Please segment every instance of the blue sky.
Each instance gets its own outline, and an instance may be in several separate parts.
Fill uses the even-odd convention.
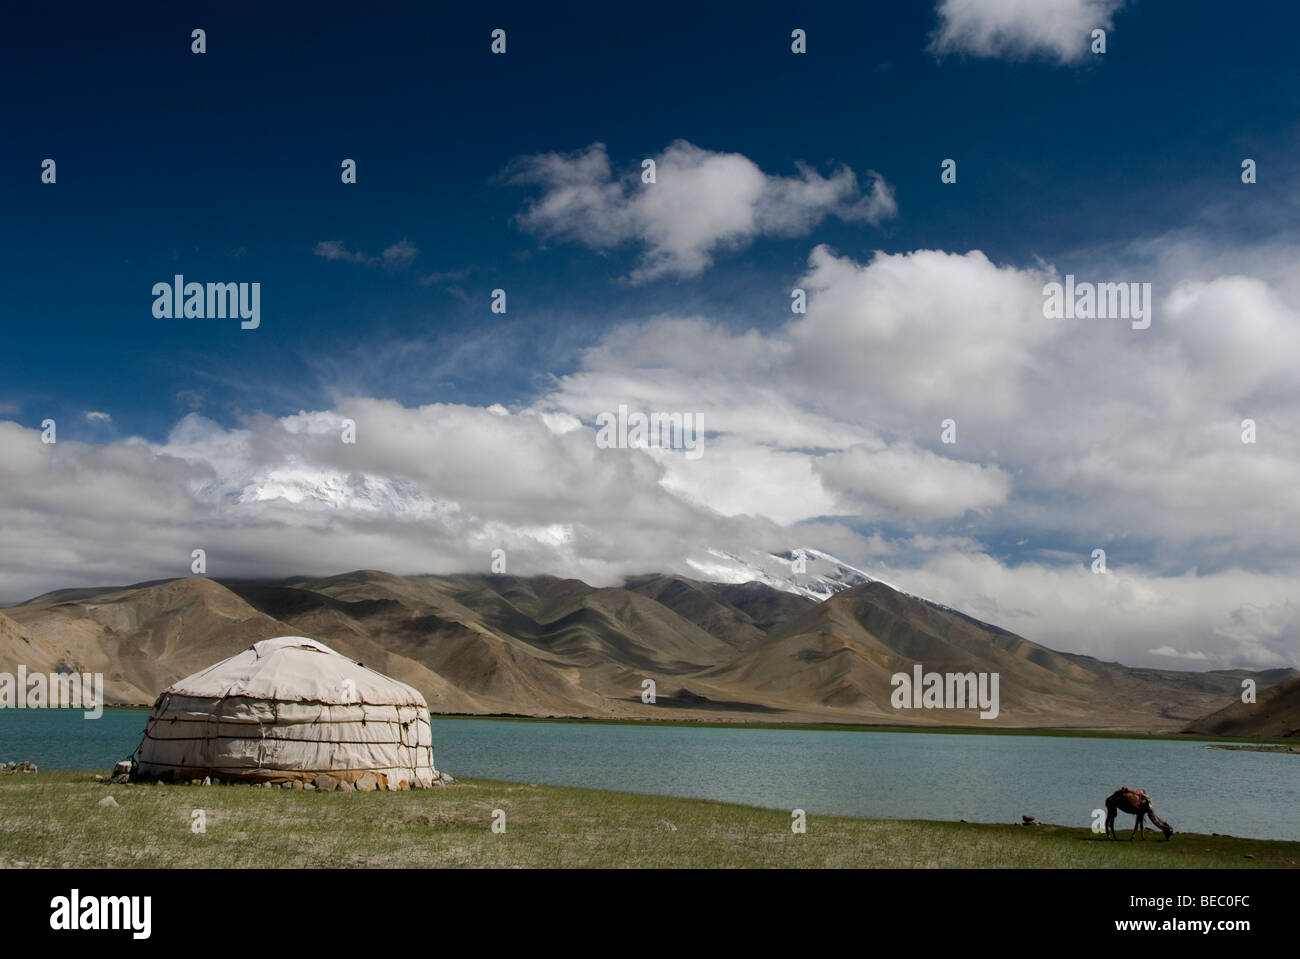
[[[306,12],[309,8],[180,11],[160,5],[71,17],[18,8],[6,33],[6,129],[4,262],[24,282],[7,284],[8,349],[0,360],[0,399],[29,419],[90,408],[110,410],[119,433],[161,440],[196,391],[207,414],[224,423],[255,408],[277,416],[327,401],[336,384],[323,382],[310,361],[409,337],[446,342],[500,329],[492,350],[448,370],[401,367],[357,387],[405,401],[524,402],[537,392],[539,374],[564,372],[609,323],[667,309],[708,310],[738,327],[783,322],[782,297],[807,256],[807,237],[767,240],[699,275],[630,287],[622,282],[633,252],[538,244],[511,223],[526,193],[497,176],[516,157],[606,143],[615,166],[632,168],[679,137],[707,149],[745,154],[768,173],[791,175],[793,161],[880,171],[894,187],[903,215],[880,228],[828,221],[814,238],[848,255],[927,248],[983,250],[997,262],[1026,262],[1184,226],[1204,207],[1241,194],[1232,172],[1246,153],[1270,173],[1257,188],[1258,220],[1215,225],[1232,232],[1266,231],[1296,145],[1294,111],[1296,10],[1278,3],[1250,18],[1226,18],[1212,3],[1146,4],[1118,13],[1105,55],[1068,69],[1048,60],[936,59],[924,49],[936,11],[916,5],[817,5],[794,14],[768,3],[737,14],[688,4],[647,10],[596,5],[558,16],[529,4],[464,15],[452,10]],[[260,279],[267,322],[251,337],[226,324],[154,320],[148,288],[177,271],[198,279]],[[421,251],[410,269],[395,274],[312,256],[324,239],[375,253],[405,238]],[[459,271],[467,302],[419,277]],[[487,312],[488,294],[498,286],[513,294],[508,322]],[[959,189],[940,184],[937,163],[959,157]],[[40,184],[38,161],[50,155],[59,163],[56,187]],[[507,56],[487,52],[492,27],[508,27]],[[790,54],[791,26],[808,30],[810,54]],[[338,182],[342,157],[359,160],[357,186]],[[189,29],[208,30],[209,53],[190,54]]]
[[[213,575],[288,575],[375,566],[408,572],[477,568],[498,544],[521,572],[560,572],[606,583],[649,568],[691,572],[702,551],[818,546],[909,588],[1057,646],[1156,664],[1273,664],[1296,660],[1300,617],[1296,601],[1300,403],[1285,359],[1298,340],[1295,7],[1267,2],[1238,17],[1211,3],[1102,0],[939,0],[904,4],[702,5],[337,9],[324,5],[15,9],[1,41],[4,200],[0,447],[10,478],[0,501],[0,534],[8,540],[0,601],[59,586],[166,576],[201,541],[219,558]],[[1041,319],[1041,284],[1069,272],[1099,281],[1152,282],[1158,319],[1145,337],[1119,323],[1053,324]],[[710,454],[691,462],[670,451],[592,450],[594,417],[618,406],[703,412]],[[261,324],[153,317],[151,286],[180,272],[188,281],[261,283]],[[358,421],[362,442],[340,452],[331,438],[344,417]],[[1106,547],[1115,576],[1093,578],[1090,551]],[[58,448],[39,448],[40,423],[58,421]],[[809,290],[809,314],[791,315],[791,288]],[[660,164],[656,185],[636,179],[645,157]],[[1243,418],[1259,422],[1258,444],[1238,441]],[[1107,29],[1106,53],[1088,52],[1092,27]],[[939,421],[957,420],[959,443],[940,442]],[[357,160],[358,183],[340,183],[342,159]],[[940,182],[942,159],[957,159],[957,184]],[[1257,161],[1258,183],[1241,183],[1242,158]],[[791,53],[792,29],[807,30],[807,54]],[[507,30],[507,54],[488,50],[496,27]],[[508,313],[489,311],[495,288],[507,290]],[[57,160],[57,183],[40,182],[44,158]],[[207,53],[190,52],[193,28],[206,30]]]

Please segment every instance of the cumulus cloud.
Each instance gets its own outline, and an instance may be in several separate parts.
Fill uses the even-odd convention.
[[[1005,503],[1011,488],[1011,476],[997,467],[966,463],[939,456],[927,450],[902,445],[891,448],[872,449],[860,444],[840,453],[830,454],[815,461],[814,468],[826,486],[836,491],[838,500],[837,512],[867,520],[890,519],[904,517],[926,521],[960,516],[969,510],[982,510]]]
[[[108,423],[112,420],[110,413],[99,411],[86,411],[84,415],[85,420],[92,423]]]
[[[972,413],[971,401],[984,415],[1003,420],[1022,408],[1025,379],[1031,375],[1038,356],[1062,335],[1063,325],[1043,319],[1040,271],[996,266],[980,251],[958,254],[924,250],[903,254],[878,254],[863,265],[819,245],[809,257],[809,270],[800,282],[812,300],[807,314],[789,329],[798,379],[835,395],[836,402],[877,419],[882,409],[922,411],[945,418],[956,415],[959,402],[965,415]]]
[[[700,412],[721,435],[694,474],[671,462],[665,482],[726,515],[746,510],[792,522],[830,515],[921,523],[979,512],[982,536],[1068,542],[1085,555],[1097,545],[1175,568],[1190,554],[1203,566],[1284,563],[1295,554],[1289,531],[1300,526],[1300,502],[1290,478],[1300,472],[1300,385],[1286,370],[1300,323],[1294,300],[1272,282],[1239,276],[1194,280],[1161,277],[1153,329],[1135,332],[1125,321],[1045,319],[1042,286],[1055,270],[997,265],[980,252],[879,254],[861,263],[817,247],[799,284],[810,291],[808,314],[769,334],[725,329],[702,318],[659,317],[613,330],[538,404],[591,418],[624,402],[633,408]],[[698,481],[728,459],[753,471],[747,483]],[[1261,440],[1241,442],[1243,419],[1255,420]],[[953,420],[956,443],[941,443],[942,423]]]
[[[1300,655],[1300,609],[1293,600],[1300,565],[1269,572],[1230,569],[1212,573],[1185,572],[1174,576],[1136,566],[1097,575],[1086,563],[1052,564],[1033,562],[1010,565],[981,552],[957,551],[931,555],[918,563],[891,570],[910,590],[1058,649],[1136,665],[1183,668],[1168,661],[1172,657],[1197,660],[1197,668],[1295,666]],[[1268,621],[1268,628],[1240,628],[1257,610]]]
[[[877,571],[884,578],[1061,648],[1156,665],[1170,656],[1160,645],[1212,664],[1274,665],[1300,658],[1300,618],[1286,602],[1300,567],[1292,530],[1299,528],[1300,384],[1287,372],[1300,326],[1290,270],[1263,277],[1212,274],[1213,264],[1197,262],[1189,278],[1178,264],[1155,267],[1156,319],[1150,331],[1133,331],[1126,321],[1045,319],[1042,286],[1057,270],[996,265],[980,252],[878,254],[861,263],[818,246],[798,284],[809,290],[809,313],[770,333],[730,330],[701,318],[659,317],[613,330],[543,402],[587,418],[622,401],[646,409],[700,410],[720,433],[701,464],[667,461],[664,485],[725,515],[760,515],[834,541],[819,525],[828,517],[895,530],[887,548],[849,539],[850,559],[894,563]],[[990,557],[980,541],[1057,543],[1052,551],[1026,547],[1015,562]],[[1107,548],[1113,576],[1093,580],[1088,561],[1093,547]],[[1268,441],[1242,443],[1242,419],[1254,418]],[[940,442],[941,422],[955,420],[957,443]]]
[[[937,7],[938,27],[931,37],[930,49],[937,55],[956,53],[1021,60],[1038,55],[1064,63],[1078,62],[1089,55],[1092,29],[1113,29],[1113,16],[1126,0],[940,0]]]
[[[730,327],[701,316],[654,316],[613,327],[543,394],[520,406],[439,404],[416,407],[357,395],[320,409],[226,426],[192,413],[162,443],[41,444],[39,431],[0,421],[0,521],[7,543],[0,561],[8,600],[55,586],[92,585],[181,574],[193,548],[205,547],[213,575],[284,576],[371,566],[406,573],[485,569],[493,548],[507,548],[512,571],[561,573],[608,585],[633,572],[688,570],[685,559],[710,547],[739,552],[804,544],[825,548],[895,584],[1055,647],[1144,665],[1275,666],[1300,658],[1299,557],[1293,530],[1300,528],[1300,383],[1288,368],[1300,351],[1296,259],[1258,275],[1187,258],[1148,257],[1157,302],[1151,329],[1135,332],[1125,320],[1046,320],[1042,289],[1056,267],[997,264],[982,253],[928,250],[850,258],[819,245],[793,283],[809,291],[808,312],[768,331]],[[599,448],[594,419],[622,405],[639,411],[703,414],[704,456],[689,460],[680,450]],[[1106,549],[1108,573],[1093,574],[1089,554]],[[1256,422],[1256,443],[1242,443],[1242,420]],[[346,420],[356,423],[357,443],[340,441]],[[940,437],[945,419],[955,421],[955,444]]]
[[[825,177],[806,163],[796,163],[797,176],[765,174],[753,161],[738,153],[715,152],[678,139],[656,157],[656,183],[642,184],[640,167],[615,177],[605,145],[598,142],[577,153],[536,155],[517,159],[506,171],[511,183],[541,187],[540,195],[529,200],[517,218],[522,228],[543,238],[577,242],[599,251],[633,243],[641,248],[639,263],[629,278],[636,283],[666,276],[696,276],[708,268],[719,251],[742,248],[762,236],[801,236],[831,215],[849,222],[877,224],[898,214],[893,190],[877,172],[869,171],[865,190],[852,170],[842,165]]]
[[[447,404],[410,408],[388,401],[357,398],[340,401],[336,408],[279,418],[260,416],[232,429],[193,413],[181,419],[163,444],[132,440],[95,447],[72,442],[44,445],[39,431],[0,421],[0,522],[6,530],[3,601],[15,601],[58,584],[92,585],[186,574],[191,550],[205,548],[212,576],[282,576],[286,570],[325,574],[344,568],[376,567],[407,573],[487,569],[493,548],[507,549],[513,573],[565,571],[600,584],[613,584],[629,573],[671,568],[685,543],[720,543],[731,549],[784,539],[772,520],[748,517],[726,518],[663,487],[663,466],[645,451],[598,448],[593,430],[572,417]],[[356,423],[357,444],[341,442],[346,419]]]

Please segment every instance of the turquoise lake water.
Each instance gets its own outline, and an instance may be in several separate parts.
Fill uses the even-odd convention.
[[[1087,826],[1107,795],[1122,785],[1147,789],[1157,810],[1176,830],[1300,841],[1300,756],[1211,749],[1199,742],[992,735],[747,729],[434,719],[435,765],[453,775],[711,799],[781,809],[805,808],[809,815],[1014,822],[1027,813],[1044,822]],[[78,710],[0,710],[0,760],[30,760],[47,769],[86,769],[109,772],[114,762],[131,754],[139,742],[147,711],[108,710],[97,720],[86,720]],[[1132,829],[1133,817],[1121,814],[1118,829]]]

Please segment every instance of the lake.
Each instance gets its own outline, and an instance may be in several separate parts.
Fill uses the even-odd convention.
[[[1300,756],[1210,749],[1200,742],[1001,735],[756,729],[546,722],[433,719],[436,767],[458,776],[703,798],[781,809],[803,808],[808,814],[890,818],[1018,822],[1024,813],[1050,823],[1087,826],[1107,795],[1122,785],[1147,789],[1156,810],[1175,830],[1300,841]],[[47,769],[87,769],[105,773],[137,747],[148,711],[108,710],[97,720],[86,720],[78,710],[0,710],[0,760],[32,761]],[[1133,818],[1122,813],[1116,825],[1123,835],[1132,828]]]

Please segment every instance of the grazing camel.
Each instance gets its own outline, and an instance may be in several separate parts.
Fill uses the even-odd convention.
[[[1106,833],[1112,840],[1117,840],[1114,829],[1114,822],[1119,811],[1135,815],[1136,819],[1133,834],[1139,834],[1144,841],[1144,817],[1149,817],[1153,824],[1162,831],[1166,840],[1170,838],[1174,831],[1167,823],[1158,818],[1151,805],[1151,800],[1144,790],[1122,787],[1106,798]]]

